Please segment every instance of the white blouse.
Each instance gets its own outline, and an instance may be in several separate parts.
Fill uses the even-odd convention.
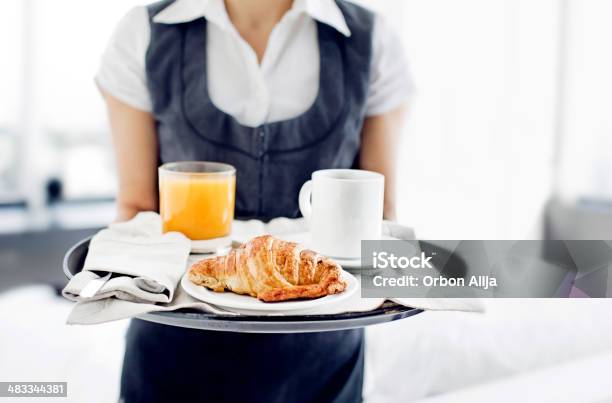
[[[243,125],[255,127],[261,124],[293,118],[305,112],[315,100],[318,90],[320,65],[316,21],[328,24],[347,37],[351,34],[342,14],[334,0],[294,0],[294,4],[272,31],[261,64],[252,48],[239,34],[228,17],[223,0],[177,0],[154,17],[154,22],[171,24],[190,21],[202,17],[207,19],[208,84],[211,100],[219,109],[233,116]],[[150,39],[150,27],[146,7],[140,6],[131,10],[119,23],[102,57],[96,81],[101,88],[126,104],[144,111],[152,111],[150,95],[146,83],[145,58]],[[402,106],[413,92],[413,85],[402,42],[378,14],[374,24],[372,70],[366,112],[367,116],[381,115]]]

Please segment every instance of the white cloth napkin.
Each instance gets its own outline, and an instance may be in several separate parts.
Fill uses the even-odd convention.
[[[83,270],[71,279],[63,291],[64,297],[78,302],[104,300],[112,298],[133,302],[168,303],[173,300],[176,287],[184,271],[185,265],[190,252],[190,240],[183,235],[177,232],[162,234],[160,217],[155,213],[139,213],[135,218],[127,222],[111,224],[108,228],[101,231],[94,236],[89,245],[89,251],[84,264]],[[82,290],[93,280],[98,279],[108,273],[112,273],[112,277],[104,283],[97,293],[91,297],[85,297],[81,295]]]
[[[66,321],[70,324],[94,324],[129,318],[147,313],[190,308],[223,315],[247,315],[253,313],[219,307],[191,298],[178,284],[182,275],[188,266],[188,252],[179,259],[178,248],[184,253],[184,237],[171,234],[161,235],[161,226],[159,216],[154,213],[142,213],[131,221],[123,224],[114,224],[107,230],[102,231],[92,239],[84,271],[73,278],[63,291],[66,297],[77,301]],[[139,286],[135,284],[135,280],[130,280],[127,295],[123,294],[126,290],[119,285],[121,277],[111,279],[94,298],[84,300],[76,297],[83,286],[80,281],[87,281],[90,277],[75,281],[83,272],[104,268],[124,266],[122,262],[138,260],[139,268],[151,267],[152,260],[146,251],[170,244],[175,246],[177,254],[173,255],[172,268],[166,267],[165,276],[160,275],[158,263],[153,263],[155,270],[145,271],[121,270],[113,269],[117,273],[130,274],[129,280],[144,277],[164,285],[168,290],[172,289],[167,298],[146,291],[142,294]],[[302,219],[277,218],[267,223],[255,220],[234,222],[231,236],[232,240],[244,242],[255,236],[267,233],[279,236],[285,234],[302,232],[307,230],[306,222]],[[404,298],[392,300],[402,305],[429,310],[452,310],[480,312],[484,310],[481,300],[463,299],[412,299]],[[303,311],[292,311],[291,314],[335,314],[347,312],[363,312],[375,309],[384,303],[384,298],[361,298],[360,292],[356,292],[353,296],[337,304]],[[139,238],[137,255],[124,257],[125,253],[114,258],[105,258],[112,250],[96,245],[105,231],[116,230],[107,235],[111,240],[108,244],[104,242],[100,244],[112,246],[117,244],[116,237],[117,228],[130,230],[121,231],[121,241],[128,245],[133,237]],[[415,238],[413,229],[391,222],[385,222],[383,234],[402,239],[411,240]],[[163,243],[158,240],[168,235],[172,235],[171,242]],[[161,259],[162,263],[170,265],[170,259]],[[143,238],[157,241],[147,244]],[[270,315],[283,315],[280,313],[266,313]],[[104,256],[96,256],[101,250]],[[161,252],[159,256],[170,257]],[[193,255],[191,260],[199,258]],[[108,241],[107,236],[101,238]]]

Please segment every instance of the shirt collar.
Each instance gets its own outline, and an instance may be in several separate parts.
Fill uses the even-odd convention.
[[[223,28],[227,28],[231,23],[227,15],[224,5],[223,0],[177,0],[154,16],[153,21],[157,23],[170,24],[184,23],[203,17]],[[348,38],[351,34],[345,19],[341,11],[334,0],[294,0],[294,3],[287,16],[305,13],[314,19],[322,23],[329,25]]]

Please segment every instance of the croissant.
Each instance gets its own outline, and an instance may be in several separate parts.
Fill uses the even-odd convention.
[[[189,269],[188,278],[193,283],[222,293],[226,289],[239,294],[246,294],[267,302],[274,302],[305,298],[315,298],[342,292],[346,289],[347,285],[341,278],[342,269],[339,264],[293,242],[287,242],[268,235],[257,237],[233,250],[226,256],[211,258],[194,263]]]

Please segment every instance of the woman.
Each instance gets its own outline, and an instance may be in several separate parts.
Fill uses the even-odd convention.
[[[267,220],[277,216],[298,217],[297,191],[316,169],[357,166],[386,175],[385,217],[394,218],[395,149],[404,103],[412,87],[398,41],[381,20],[371,12],[343,0],[176,0],[135,8],[121,21],[104,55],[96,80],[106,100],[114,140],[119,174],[118,217],[123,221],[144,210],[156,210],[158,201],[156,169],[160,163],[179,160],[211,160],[229,163],[237,168],[236,217]],[[129,328],[120,394],[125,402],[207,401],[270,402],[360,402],[363,377],[363,330],[321,333],[277,335],[227,333],[181,329],[133,320]]]

